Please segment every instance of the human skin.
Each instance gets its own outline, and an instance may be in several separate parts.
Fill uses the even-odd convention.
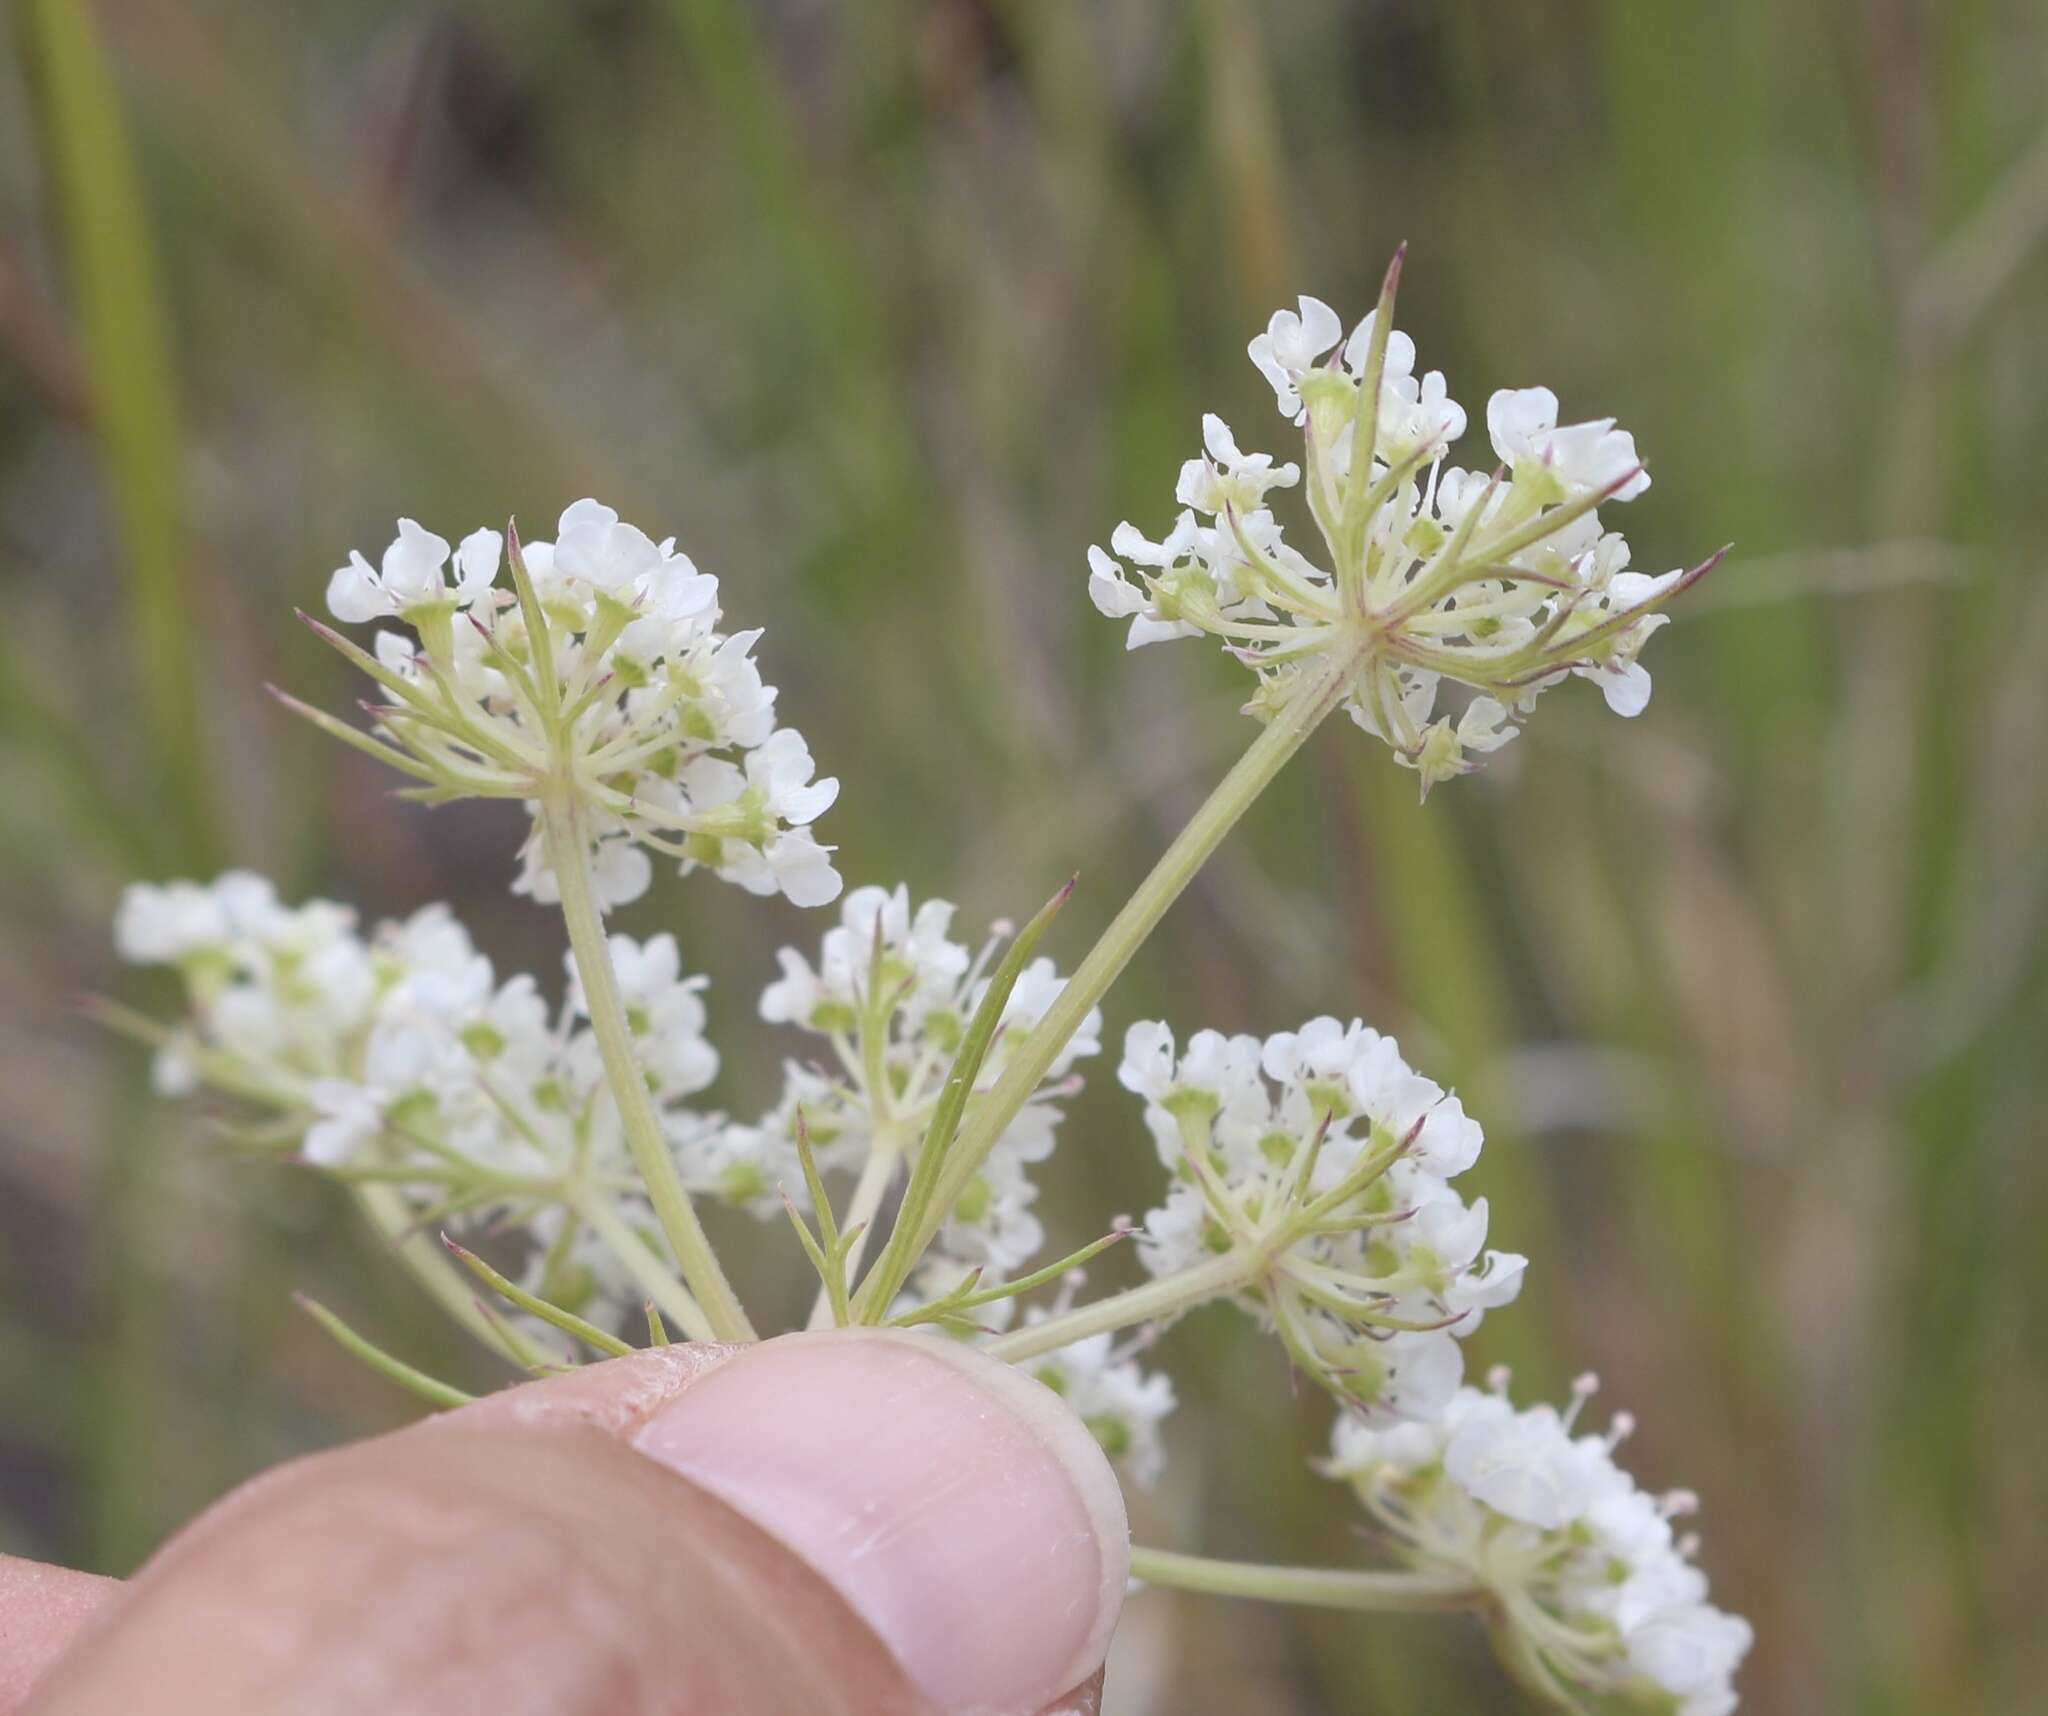
[[[656,1349],[502,1393],[385,1437],[292,1462],[247,1484],[181,1531],[126,1584],[0,1558],[0,1716],[256,1716],[424,1715],[483,1708],[505,1716],[882,1716],[1093,1716],[1128,1572],[1128,1527],[1113,1474],[1087,1431],[1049,1391],[1012,1369],[944,1339],[881,1331],[796,1334],[747,1348],[700,1345]]]

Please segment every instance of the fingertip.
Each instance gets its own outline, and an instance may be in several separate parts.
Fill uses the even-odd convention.
[[[1118,1617],[1128,1574],[1128,1528],[1120,1491],[1100,1448],[1058,1397],[1018,1371],[941,1337],[867,1330],[792,1335],[747,1349],[696,1381],[647,1420],[633,1446],[733,1507],[815,1568],[890,1647],[915,1682],[944,1710],[999,1716],[1084,1708],[1073,1691],[1097,1675]]]
[[[22,1705],[33,1685],[120,1589],[117,1580],[0,1555],[0,1716],[9,1716]]]
[[[650,1348],[484,1396],[460,1408],[421,1421],[409,1433],[428,1433],[439,1427],[591,1428],[627,1440],[675,1397],[746,1348],[736,1344],[682,1343]]]

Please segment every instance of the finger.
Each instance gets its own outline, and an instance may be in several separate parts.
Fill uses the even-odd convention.
[[[1128,1573],[1128,1528],[1120,1492],[1092,1439],[1043,1386],[955,1344],[880,1332],[826,1336],[827,1342],[868,1339],[910,1341],[914,1350],[933,1350],[966,1368],[978,1387],[996,1392],[1034,1437],[1054,1443],[1065,1474],[1076,1477],[1088,1523],[1081,1536],[1110,1546],[1099,1572],[1097,1627],[1070,1653],[1088,1679],[1079,1684],[1063,1650],[1060,1618],[1076,1613],[1071,1579],[1087,1580],[1085,1569],[1051,1569],[1034,1611],[1030,1591],[1007,1579],[995,1592],[1002,1612],[999,1625],[947,1620],[919,1603],[903,1618],[863,1606],[857,1580],[840,1586],[906,1661],[951,1651],[958,1640],[983,1641],[970,1652],[975,1668],[998,1680],[1009,1671],[994,1661],[985,1641],[995,1635],[1060,1665],[1037,1675],[1048,1685],[1070,1688],[1042,1716],[1096,1716],[1102,1689],[1101,1663],[1120,1610]],[[422,1426],[491,1420],[533,1425],[580,1424],[634,1438],[685,1388],[747,1347],[699,1343],[652,1350],[612,1364],[591,1366],[544,1383],[498,1393]],[[790,1337],[770,1344],[776,1362],[753,1361],[732,1410],[744,1423],[740,1440],[751,1444],[758,1425],[813,1422],[816,1396],[834,1389],[820,1358],[847,1349]],[[764,1457],[741,1465],[744,1474],[757,1463],[771,1470],[773,1490],[803,1489],[799,1460]],[[995,1480],[1024,1515],[1024,1536],[1043,1530],[1027,1487],[1014,1484],[1015,1468]],[[852,1428],[843,1416],[832,1424],[825,1465],[839,1473]],[[997,1548],[1005,1531],[969,1520],[955,1534],[985,1551]],[[878,1472],[861,1467],[859,1506],[879,1508]],[[915,1447],[899,1433],[870,1439],[878,1446]],[[670,1438],[690,1415],[678,1412],[665,1420]],[[928,1617],[932,1643],[918,1636],[919,1617]],[[933,1661],[920,1680],[937,1681],[942,1665]],[[862,1396],[858,1387],[840,1400],[839,1413]],[[977,1697],[972,1687],[953,1687],[953,1697]],[[872,1375],[873,1354],[854,1362]],[[649,1428],[644,1451],[665,1432]],[[745,1497],[725,1494],[753,1516]],[[787,1399],[794,1373],[797,1400]],[[968,1590],[948,1577],[946,1588]]]
[[[486,1709],[522,1716],[814,1709],[846,1716],[925,1708],[877,1639],[816,1575],[731,1510],[594,1431],[471,1426],[428,1437],[401,1435],[305,1461],[235,1509],[233,1520],[176,1543],[138,1578],[119,1607],[53,1670],[28,1705],[37,1716],[98,1716],[147,1709],[187,1716],[328,1715]]]
[[[875,1333],[790,1336],[752,1348],[707,1374],[646,1422],[633,1444],[755,1520],[818,1569],[891,1646],[916,1681],[945,1709],[1027,1712],[1070,1694],[1101,1667],[1128,1579],[1128,1526],[1119,1489],[1102,1452],[1081,1422],[1043,1384],[948,1339]]]
[[[71,1642],[81,1628],[121,1586],[113,1580],[0,1555],[0,1716],[16,1711],[31,1685]]]
[[[1047,1705],[1082,1713],[1120,1602],[1128,1555],[1120,1499],[1092,1439],[1045,1390],[951,1343],[899,1335],[799,1335],[750,1349],[668,1349],[508,1394],[400,1435],[286,1468],[251,1486],[181,1537],[137,1581],[131,1597],[54,1674],[32,1707],[39,1716],[133,1709],[423,1712],[457,1706],[558,1713],[979,1710],[1011,1716]]]

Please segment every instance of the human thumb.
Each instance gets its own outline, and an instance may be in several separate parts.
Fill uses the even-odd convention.
[[[32,1716],[96,1716],[140,1709],[211,1716],[486,1710],[514,1716],[786,1716],[790,1712],[1011,1716],[1090,1711],[1128,1572],[1128,1532],[1116,1481],[1087,1431],[1052,1394],[1021,1374],[948,1340],[883,1330],[792,1335],[747,1348],[664,1348],[512,1391],[394,1435],[292,1464],[250,1484],[172,1540],[61,1660],[30,1701]]]

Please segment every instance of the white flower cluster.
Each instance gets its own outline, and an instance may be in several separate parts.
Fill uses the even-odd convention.
[[[1601,1706],[1675,1716],[1727,1716],[1738,1704],[1732,1680],[1754,1637],[1748,1623],[1707,1603],[1707,1579],[1693,1562],[1696,1540],[1676,1537],[1670,1522],[1697,1505],[1685,1491],[1655,1497],[1640,1490],[1613,1456],[1633,1424],[1619,1415],[1605,1435],[1575,1434],[1575,1420],[1594,1383],[1581,1378],[1569,1409],[1512,1407],[1499,1373],[1491,1390],[1460,1388],[1433,1420],[1380,1427],[1348,1415],[1335,1426],[1328,1474],[1349,1482],[1379,1527],[1417,1569],[1465,1576],[1492,1601],[1497,1642],[1507,1662],[1537,1691],[1574,1710],[1595,1697]]]
[[[362,938],[348,909],[321,900],[286,908],[263,879],[235,871],[208,885],[185,882],[128,889],[116,920],[118,949],[131,963],[173,965],[185,978],[190,1015],[157,1051],[157,1085],[179,1093],[206,1084],[269,1109],[268,1140],[319,1167],[397,1186],[424,1219],[462,1226],[523,1226],[536,1241],[525,1273],[552,1299],[580,1305],[600,1289],[631,1304],[640,1297],[615,1250],[595,1241],[585,1222],[601,1203],[611,1230],[653,1228],[573,975],[564,1007],[552,1011],[530,975],[502,981],[445,906],[433,905]],[[617,935],[610,940],[638,1059],[686,1183],[717,1184],[724,1122],[687,1105],[717,1075],[718,1055],[705,1038],[704,979],[685,975],[674,938],[662,934],[642,943]]]
[[[1436,370],[1417,376],[1414,342],[1391,327],[1378,353],[1377,401],[1366,392],[1379,328],[1393,307],[1391,289],[1347,338],[1334,310],[1313,297],[1277,314],[1248,350],[1306,440],[1303,466],[1243,452],[1219,417],[1204,417],[1204,456],[1185,463],[1176,492],[1183,509],[1160,542],[1125,522],[1112,534],[1113,555],[1091,547],[1089,593],[1101,613],[1130,620],[1129,647],[1202,633],[1218,638],[1261,679],[1251,709],[1268,716],[1285,703],[1317,660],[1341,664],[1344,704],[1355,721],[1421,774],[1424,791],[1508,742],[1543,691],[1572,674],[1595,680],[1616,712],[1634,716],[1648,703],[1651,682],[1637,655],[1664,617],[1656,610],[1704,568],[1651,577],[1629,572],[1629,545],[1599,522],[1597,504],[1632,499],[1650,487],[1630,436],[1607,419],[1560,427],[1556,395],[1542,387],[1494,393],[1486,423],[1499,468],[1491,476],[1444,463],[1467,421]],[[1321,538],[1325,564],[1295,550],[1269,504],[1271,491],[1300,485]],[[1446,679],[1474,693],[1456,716],[1434,714]]]
[[[1408,1067],[1393,1040],[1360,1024],[1323,1017],[1265,1039],[1198,1031],[1180,1054],[1166,1025],[1140,1021],[1127,1034],[1119,1080],[1141,1098],[1160,1157],[1175,1175],[1163,1206],[1147,1215],[1140,1254],[1154,1276],[1173,1276],[1222,1258],[1247,1263],[1238,1295],[1279,1334],[1296,1364],[1354,1406],[1384,1416],[1426,1417],[1441,1409],[1463,1376],[1459,1338],[1519,1292],[1525,1259],[1483,1248],[1489,1220],[1485,1198],[1467,1205],[1448,1182],[1477,1160],[1483,1137],[1456,1097]]]
[[[341,1068],[362,1033],[385,978],[356,930],[354,912],[325,900],[288,908],[267,880],[249,871],[230,871],[208,884],[185,881],[130,886],[121,897],[114,925],[116,949],[129,964],[172,966],[182,975],[193,1011],[191,1024],[163,1040],[154,1059],[154,1083],[163,1095],[187,1095],[205,1081],[239,1078],[244,1095],[274,1095],[281,1104],[301,1102],[310,1083]]]
[[[722,1194],[765,1215],[779,1207],[779,1189],[798,1187],[798,1117],[822,1167],[861,1171],[861,1184],[841,1223],[869,1219],[892,1184],[912,1170],[948,1071],[988,987],[987,972],[1008,929],[1000,925],[977,952],[950,938],[954,905],[930,899],[914,907],[907,886],[856,888],[842,902],[840,923],[823,936],[815,964],[793,948],[780,950],[781,976],[762,993],[761,1017],[823,1037],[831,1051],[828,1065],[786,1064],[783,1097],[756,1127],[726,1129],[730,1179]],[[892,1315],[909,1315],[963,1292],[990,1293],[1033,1258],[1045,1240],[1028,1171],[1054,1149],[1060,1099],[1076,1088],[1075,1062],[1099,1051],[1100,1015],[1092,1011],[1012,1121],[943,1224],[932,1248],[890,1308]],[[1149,1485],[1164,1463],[1159,1425],[1175,1405],[1170,1379],[1146,1372],[1105,1335],[1081,1340],[1032,1362],[1031,1372],[1063,1395],[1109,1453],[1136,1481]],[[1014,1043],[1044,1015],[1064,985],[1050,959],[1027,964],[1010,995],[975,1086],[984,1092],[1000,1078]],[[1014,1298],[978,1302],[956,1325],[963,1332],[1001,1330],[1015,1316]],[[1059,1303],[1064,1309],[1082,1278],[1068,1275]],[[1045,1319],[1036,1308],[1025,1316],[1027,1327]]]
[[[1101,1332],[1027,1363],[1028,1373],[1063,1397],[1108,1453],[1138,1484],[1148,1487],[1157,1481],[1166,1461],[1160,1426],[1177,1404],[1172,1380],[1161,1372],[1145,1372],[1111,1334]],[[1028,1312],[1026,1325],[1037,1319]]]
[[[841,881],[808,826],[836,799],[837,780],[819,780],[802,734],[776,725],[775,696],[751,656],[761,631],[721,632],[717,578],[588,498],[562,513],[556,539],[516,547],[535,601],[530,606],[498,578],[505,546],[498,531],[476,530],[451,552],[449,542],[407,519],[375,568],[358,552],[330,578],[328,610],[345,624],[400,620],[416,635],[382,628],[369,654],[345,648],[392,695],[364,746],[421,782],[419,797],[491,796],[538,801],[548,781],[573,780],[602,906],[635,899],[651,881],[650,849],[711,870],[751,891],[816,906],[837,897]],[[538,825],[525,846],[517,889],[549,903],[560,897]]]
[[[783,1098],[752,1132],[755,1158],[770,1178],[770,1165],[793,1163],[799,1112],[822,1165],[859,1166],[879,1157],[882,1172],[913,1163],[953,1058],[987,990],[986,972],[1006,930],[998,929],[977,953],[949,938],[954,906],[932,899],[913,910],[907,886],[856,888],[842,902],[841,921],[822,938],[816,966],[793,948],[779,951],[782,975],[764,990],[759,1010],[766,1022],[796,1026],[826,1040],[832,1055],[827,1064],[787,1063]],[[1093,1011],[1051,1064],[1037,1091],[1020,1109],[942,1227],[935,1247],[938,1258],[983,1271],[982,1286],[992,1286],[1029,1259],[1043,1244],[1043,1227],[1031,1208],[1037,1194],[1025,1171],[1051,1154],[1060,1113],[1056,1102],[1073,1090],[1072,1067],[1099,1050],[1100,1013]],[[999,1028],[977,1076],[976,1091],[985,1091],[1002,1075],[1014,1043],[1044,1015],[1065,984],[1050,960],[1041,957],[1026,966],[1005,1003]]]

